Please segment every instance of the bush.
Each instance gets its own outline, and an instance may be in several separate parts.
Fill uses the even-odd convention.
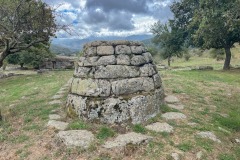
[[[224,54],[225,56],[225,51],[222,49],[212,49],[208,52],[210,52],[211,57],[217,60],[218,61],[226,59],[225,58]]]
[[[187,51],[184,55],[184,57],[185,61],[189,61],[191,57],[190,53],[188,52]]]

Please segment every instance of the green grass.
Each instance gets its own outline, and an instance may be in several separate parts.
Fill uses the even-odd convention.
[[[229,154],[220,154],[219,156],[219,160],[236,160],[233,155]]]
[[[177,148],[185,152],[191,150],[193,148],[193,144],[192,146],[191,142],[185,142],[183,143],[182,143],[178,145],[177,144]]]
[[[80,121],[82,120],[77,120],[79,121],[75,121],[69,124],[68,128],[71,130],[86,129],[90,128],[89,127],[86,123],[82,122]]]
[[[115,133],[111,128],[105,127],[101,127],[96,136],[98,139],[102,140],[106,139],[110,137],[112,137],[116,134]]]
[[[132,128],[134,132],[141,133],[145,133],[146,132],[146,128],[145,130],[144,126],[140,125],[141,124],[136,124],[135,126],[134,124]]]

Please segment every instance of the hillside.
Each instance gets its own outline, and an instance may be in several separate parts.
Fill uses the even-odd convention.
[[[56,54],[59,55],[71,56],[75,55],[79,53],[79,50],[75,49],[72,49],[65,47],[53,44],[51,44],[50,49],[51,52]]]

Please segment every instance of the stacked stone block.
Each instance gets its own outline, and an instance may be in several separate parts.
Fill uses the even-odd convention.
[[[132,123],[134,124],[143,122],[153,117],[159,112],[160,106],[163,102],[163,89],[161,79],[157,71],[151,55],[145,48],[142,43],[129,41],[94,41],[96,42],[87,43],[84,47],[83,56],[79,58],[76,66],[75,71],[67,101],[67,107],[68,111],[75,112],[81,119],[88,120],[99,121],[105,123]]]

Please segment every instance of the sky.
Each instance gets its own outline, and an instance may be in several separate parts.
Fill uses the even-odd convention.
[[[43,0],[48,4],[56,9],[57,15],[57,21],[59,24],[70,25],[71,30],[71,34],[66,33],[65,31],[61,31],[57,32],[57,37],[61,39],[82,39],[90,37],[113,36],[118,36],[123,37],[133,35],[142,35],[151,34],[150,30],[150,26],[159,20],[162,22],[166,22],[172,15],[169,6],[174,0]]]

